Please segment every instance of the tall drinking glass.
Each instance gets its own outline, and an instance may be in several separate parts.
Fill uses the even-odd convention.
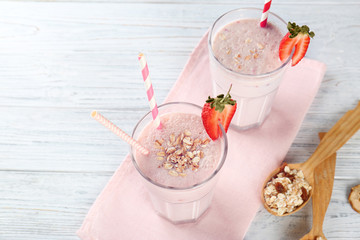
[[[279,66],[261,74],[243,73],[236,71],[220,61],[218,56],[214,53],[214,40],[219,31],[230,23],[241,20],[250,19],[257,19],[260,23],[260,17],[262,13],[262,9],[252,8],[243,8],[230,11],[218,18],[212,26],[208,38],[208,44],[210,60],[210,71],[213,84],[213,88],[215,95],[226,92],[231,83],[232,85],[231,95],[237,102],[237,110],[231,124],[242,130],[260,126],[269,114],[275,97],[282,79],[283,74],[289,62],[290,58],[283,63],[279,62]],[[270,12],[268,19],[268,24],[272,24],[278,28],[284,37],[287,31],[287,25],[285,21],[278,16]],[[236,43],[241,47],[252,40],[249,38],[244,41]],[[253,54],[249,54],[249,56],[240,56],[247,60],[251,57],[258,57],[257,53]],[[267,47],[265,43],[258,45],[260,50]]]
[[[147,189],[154,208],[157,213],[168,220],[174,223],[184,223],[196,221],[209,207],[213,197],[214,189],[219,177],[219,173],[224,163],[227,153],[228,147],[226,133],[221,125],[222,137],[208,144],[217,144],[216,152],[207,158],[203,157],[204,162],[201,163],[199,168],[193,173],[188,169],[190,172],[189,176],[196,176],[191,174],[201,174],[199,179],[186,176],[177,176],[174,169],[175,177],[163,170],[164,162],[159,162],[158,155],[154,154],[158,150],[154,144],[154,139],[150,140],[153,135],[157,134],[164,135],[168,134],[171,123],[169,119],[174,119],[188,122],[188,126],[200,126],[198,123],[193,125],[194,115],[196,119],[200,117],[202,109],[198,106],[190,103],[178,102],[162,104],[158,107],[160,119],[162,122],[162,130],[152,130],[152,116],[151,112],[147,113],[138,123],[133,131],[132,137],[140,142],[150,150],[150,154],[146,156],[141,155],[135,148],[131,147],[131,155],[134,166],[140,174]],[[146,163],[152,162],[159,165],[154,171],[162,171],[164,172],[149,173],[146,168]],[[193,136],[205,129],[191,129]],[[182,186],[177,186],[171,185],[170,182],[174,183],[174,181],[182,181]],[[189,156],[195,159],[195,155],[201,152],[194,150]],[[156,177],[157,173],[161,175],[162,182],[158,181]],[[202,145],[200,149],[205,149],[206,145]],[[175,125],[180,127],[179,121]],[[170,148],[163,151],[170,152]],[[211,156],[217,156],[213,160]],[[164,145],[168,140],[165,139]],[[155,133],[150,131],[159,131]],[[196,142],[193,138],[191,141]],[[191,113],[193,117],[189,117]]]

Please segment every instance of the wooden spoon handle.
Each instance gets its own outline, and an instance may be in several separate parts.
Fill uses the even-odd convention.
[[[360,127],[360,100],[356,108],[347,112],[329,131],[324,137],[313,154],[304,164],[304,168],[309,169],[313,169],[324,160],[334,153],[339,149],[357,132]]]
[[[315,236],[320,236],[324,237],[323,230],[322,232],[324,218],[330,201],[332,192],[335,172],[336,158],[336,152],[328,158],[323,162],[316,167],[314,171],[314,180],[312,200],[313,217],[313,221],[311,233]],[[326,133],[319,133],[320,140],[324,137]]]

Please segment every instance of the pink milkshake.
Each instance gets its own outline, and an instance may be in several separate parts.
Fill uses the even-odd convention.
[[[275,97],[285,69],[290,59],[284,62],[280,62],[278,50],[280,41],[287,31],[286,24],[283,20],[270,12],[267,27],[263,28],[259,26],[262,9],[248,8],[234,10],[227,13],[220,17],[214,24],[209,34],[209,44],[210,66],[211,75],[215,94],[223,92],[232,84],[232,96],[238,103],[237,111],[232,122],[234,126],[240,129],[246,129],[260,126],[263,122],[270,112],[273,101]]]
[[[217,33],[213,41],[213,52],[219,62],[231,70],[235,72],[254,75],[263,74],[274,70],[282,65],[282,63],[279,58],[279,43],[283,36],[281,32],[275,25],[268,23],[266,28],[259,27],[259,19],[241,19],[228,24]]]
[[[146,148],[150,150],[150,154],[146,156],[138,152],[136,156],[137,162],[142,172],[153,181],[164,186],[182,188],[190,187],[202,182],[213,173],[220,159],[221,145],[221,141],[213,141],[208,137],[201,120],[200,116],[194,114],[180,113],[169,113],[161,116],[162,129],[158,130],[150,124],[143,130],[139,138],[139,143]]]
[[[200,217],[208,208],[211,202],[214,189],[218,176],[218,172],[221,168],[224,162],[227,150],[226,134],[223,130],[223,137],[213,142],[208,136],[203,126],[201,118],[201,108],[195,105],[184,103],[172,103],[159,106],[160,119],[162,128],[156,130],[151,119],[151,114],[146,115],[138,124],[133,133],[133,137],[138,140],[141,145],[150,150],[150,155],[143,155],[132,148],[133,163],[141,175],[142,175],[154,207],[159,214],[169,220],[175,223],[180,223],[194,221]]]

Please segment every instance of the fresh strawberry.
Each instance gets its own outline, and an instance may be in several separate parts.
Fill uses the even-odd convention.
[[[221,129],[220,131],[219,123],[221,123],[227,133],[231,121],[236,110],[237,104],[235,100],[231,99],[230,90],[231,86],[226,96],[224,98],[224,94],[219,95],[215,98],[208,97],[203,107],[201,115],[204,127],[207,133],[212,140],[216,140],[221,134]]]
[[[305,55],[309,45],[310,41],[310,36],[312,39],[315,35],[315,33],[310,31],[309,27],[305,25],[301,26],[301,27],[294,23],[289,22],[287,26],[289,31],[283,38],[280,43],[279,48],[279,56],[281,61],[285,61],[291,54],[293,48],[295,47],[294,53],[292,57],[292,66],[295,66]]]

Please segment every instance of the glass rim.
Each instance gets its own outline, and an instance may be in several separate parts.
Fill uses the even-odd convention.
[[[250,8],[239,8],[231,10],[223,14],[215,20],[210,29],[208,36],[208,49],[211,57],[215,59],[216,64],[217,64],[223,69],[227,72],[238,76],[256,78],[261,78],[269,76],[276,73],[285,67],[289,62],[291,58],[290,57],[277,68],[269,72],[258,74],[249,74],[236,72],[228,68],[224,65],[216,58],[212,48],[212,34],[217,23],[225,16],[234,12],[238,12],[246,10],[254,11],[259,11],[259,15],[260,17],[263,10],[263,9],[258,8],[254,8],[248,7]],[[281,17],[274,13],[269,11],[268,14],[275,17],[286,25],[288,24],[281,18]],[[254,81],[254,79],[237,79],[240,81]]]
[[[222,125],[220,124],[219,123],[222,134],[221,138],[223,138],[223,150],[220,157],[220,162],[219,162],[217,167],[207,178],[200,182],[195,184],[188,187],[176,187],[168,186],[158,183],[154,181],[143,173],[135,160],[134,151],[133,152],[134,147],[130,146],[130,153],[133,164],[142,177],[149,182],[157,186],[165,189],[176,190],[188,190],[195,189],[203,185],[213,179],[221,169],[224,164],[227,155],[228,149],[228,141],[226,133]],[[186,105],[195,107],[199,109],[199,110],[203,109],[201,107],[195,104],[187,102],[171,102],[163,104],[162,104],[157,107],[161,108],[165,106],[183,104],[181,105]],[[152,113],[149,111],[140,119],[134,128],[131,137],[134,138],[134,134],[143,120]]]

